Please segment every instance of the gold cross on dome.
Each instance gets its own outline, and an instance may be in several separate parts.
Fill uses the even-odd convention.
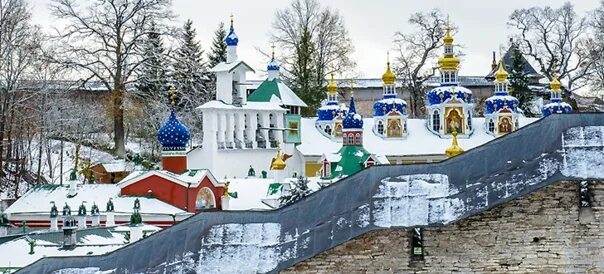
[[[275,43],[272,43],[271,47],[272,49],[272,59],[274,59],[275,55],[275,46],[276,48]]]
[[[234,18],[234,16],[231,12],[230,19],[231,26],[233,26]]]
[[[170,102],[173,107],[175,105],[176,89],[173,85],[172,88],[171,86],[169,90],[170,96]]]

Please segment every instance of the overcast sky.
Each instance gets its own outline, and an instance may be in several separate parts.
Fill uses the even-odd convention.
[[[455,36],[456,42],[464,46],[464,57],[460,74],[465,75],[486,75],[490,67],[492,50],[499,52],[501,45],[506,45],[511,31],[506,24],[509,16],[514,9],[549,5],[559,8],[565,0],[515,0],[495,1],[473,0],[445,0],[429,1],[407,0],[381,0],[361,1],[341,0],[319,0],[322,4],[338,9],[344,18],[355,48],[353,58],[357,63],[357,70],[362,77],[380,77],[385,69],[386,51],[393,48],[392,40],[395,31],[408,32],[412,31],[407,22],[410,14],[419,11],[426,11],[439,7],[445,14],[449,14],[451,21],[459,27],[459,33]],[[238,50],[239,56],[258,70],[265,70],[265,61],[257,51],[257,47],[270,50],[269,38],[275,11],[288,6],[289,0],[174,0],[173,10],[178,16],[179,23],[192,18],[204,50],[209,48],[214,30],[220,22],[228,23],[231,12],[235,17],[235,28],[240,40]],[[34,7],[34,22],[44,26],[52,25],[53,20],[48,11],[47,6],[50,0],[31,0]],[[599,0],[572,1],[577,12],[582,14],[598,6]]]

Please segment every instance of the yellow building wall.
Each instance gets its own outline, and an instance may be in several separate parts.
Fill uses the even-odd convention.
[[[305,165],[305,176],[309,177],[313,177],[317,175],[317,174],[321,168],[321,164],[320,163],[312,162],[306,162]]]

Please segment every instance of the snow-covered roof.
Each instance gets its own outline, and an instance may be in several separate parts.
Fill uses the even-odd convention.
[[[247,210],[254,209],[269,210],[273,209],[262,202],[261,199],[266,198],[269,187],[269,185],[275,183],[275,179],[270,178],[266,179],[260,178],[242,178],[240,179],[226,179],[229,183],[229,192],[237,192],[237,198],[231,198],[229,205],[229,210]],[[316,191],[320,186],[316,183],[318,178],[308,178],[309,180],[308,187],[314,191]],[[297,178],[287,178],[286,181],[291,182],[295,181]]]
[[[323,154],[319,162],[324,162],[322,161],[326,160],[331,163],[336,163],[340,161],[341,160],[341,156],[340,154],[326,153],[328,154]]]
[[[110,197],[112,197],[116,213],[122,213],[129,214],[133,212],[133,208],[134,202],[137,197],[124,196],[120,196],[120,188],[118,185],[106,184],[85,184],[77,186],[77,195],[71,198],[67,197],[69,189],[69,186],[51,185],[41,185],[33,188],[26,193],[8,208],[4,212],[10,215],[15,214],[49,214],[51,206],[50,202],[53,201],[60,210],[67,202],[73,213],[85,201],[85,206],[89,209],[95,203],[103,212]],[[185,214],[186,212],[169,204],[154,198],[138,197],[140,201],[141,207],[140,214]]]
[[[209,109],[232,110],[240,109],[245,110],[262,110],[281,111],[285,112],[286,110],[280,106],[278,102],[249,102],[249,101],[241,106],[236,106],[229,104],[227,104],[221,101],[216,100],[212,100],[196,108],[199,109]]]
[[[31,234],[5,242],[0,245],[0,250],[7,251],[0,258],[0,268],[11,267],[19,268],[30,264],[44,257],[56,257],[77,256],[98,255],[107,253],[126,245],[128,241],[125,236],[127,231],[131,231],[129,226],[120,226],[116,227],[102,227],[85,229],[76,231],[76,247],[72,249],[62,249],[63,231]],[[157,232],[160,228],[150,225],[144,225],[141,230],[152,233]],[[34,254],[30,254],[29,240],[35,240]]]
[[[366,150],[373,154],[388,156],[436,155],[443,155],[445,150],[451,145],[451,139],[442,139],[438,136],[430,132],[426,127],[426,120],[422,119],[408,119],[407,124],[409,135],[404,139],[385,139],[380,137],[373,133],[374,118],[364,118],[364,127],[363,144]],[[325,137],[315,126],[316,118],[301,118],[301,125],[302,143],[296,147],[304,156],[320,156],[324,154],[332,154],[337,152],[341,147],[343,143]],[[459,145],[465,150],[473,148],[497,138],[488,134],[484,128],[484,118],[473,118],[474,133],[468,139],[458,139]],[[521,127],[538,120],[538,118],[528,118],[522,117],[519,121]]]
[[[151,171],[137,171],[132,173],[126,177],[117,184],[121,189],[127,186],[137,182],[143,179],[153,176],[157,176],[181,185],[181,186],[188,187],[197,187],[202,181],[207,176],[216,187],[220,185],[213,176],[208,170],[189,170],[181,174],[177,174],[164,170],[153,170]]]
[[[222,62],[210,69],[211,72],[225,72],[223,71],[231,72],[237,68],[241,65],[248,71],[255,72],[252,67],[243,61],[235,61],[230,63]]]
[[[127,163],[126,162],[125,160],[117,160],[119,161],[115,161],[104,163],[100,163],[106,171],[107,173],[111,173],[124,172],[129,171],[133,169],[133,167]]]

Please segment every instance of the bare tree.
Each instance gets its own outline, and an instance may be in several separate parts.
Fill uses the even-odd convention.
[[[604,95],[603,90],[604,92],[604,1],[600,1],[600,6],[593,11],[591,15],[592,20],[589,22],[592,28],[594,34],[594,38],[592,41],[592,53],[595,58],[594,67],[593,73],[591,79],[591,86],[594,91],[600,92],[600,96]]]
[[[22,137],[26,135],[34,135],[28,128],[38,117],[33,117],[26,104],[32,97],[31,93],[21,91],[25,80],[32,71],[32,65],[38,56],[41,38],[39,28],[32,24],[30,8],[24,0],[0,0],[0,178],[0,191],[7,190],[17,194],[19,185],[25,170]]]
[[[437,58],[439,54],[438,49],[442,47],[447,23],[443,18],[445,18],[440,10],[435,9],[425,13],[419,12],[412,14],[408,21],[415,31],[406,35],[397,31],[394,41],[398,50],[398,56],[396,56],[394,67],[399,79],[402,83],[402,87],[410,92],[410,116],[419,118],[422,114],[422,108],[425,104],[425,91],[424,82],[428,80],[434,75],[437,68],[435,66]]]
[[[111,112],[113,117],[114,145],[115,153],[120,157],[125,157],[124,98],[127,84],[135,80],[135,71],[142,61],[139,46],[147,34],[151,22],[155,22],[159,26],[167,19],[172,18],[171,7],[171,0],[101,0],[95,1],[53,0],[50,6],[52,13],[56,18],[67,20],[67,26],[61,31],[57,31],[57,39],[62,42],[62,50],[57,60],[73,69],[80,75],[85,75],[85,80],[97,80],[102,82],[107,89],[112,91],[112,97]]]
[[[273,31],[272,39],[280,48],[279,52],[281,67],[284,71],[284,78],[301,97],[311,106],[308,111],[313,112],[325,94],[322,89],[325,85],[325,76],[335,72],[342,72],[353,69],[355,63],[350,59],[350,55],[354,50],[351,40],[345,27],[344,20],[337,10],[321,6],[317,0],[293,0],[289,7],[276,12],[273,24]]]
[[[515,10],[510,16],[508,24],[516,30],[515,37],[523,54],[531,57],[539,67],[542,74],[551,80],[553,74],[556,70],[566,85],[565,94],[569,99],[572,92],[585,86],[594,66],[594,59],[591,55],[592,51],[588,35],[586,18],[577,14],[572,5],[568,2],[559,8],[545,7],[535,7]]]

